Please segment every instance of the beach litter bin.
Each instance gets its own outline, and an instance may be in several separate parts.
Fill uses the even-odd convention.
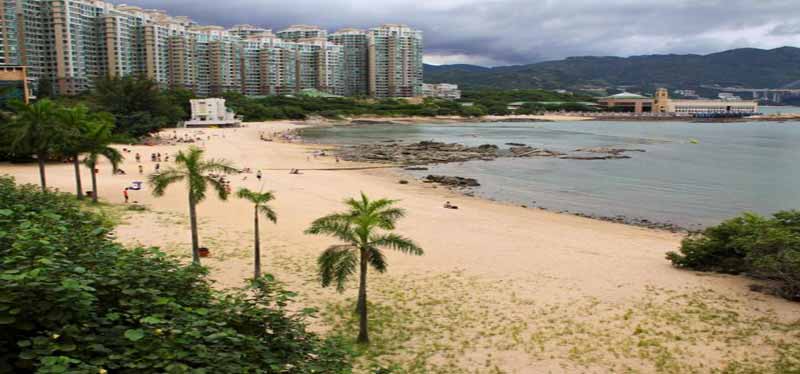
[[[198,250],[199,256],[205,258],[205,257],[209,257],[210,253],[209,249],[205,247],[200,247],[202,248],[198,248]]]

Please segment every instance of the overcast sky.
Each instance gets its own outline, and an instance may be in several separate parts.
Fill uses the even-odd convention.
[[[467,63],[488,66],[528,63],[574,56],[597,55],[624,56],[659,53],[710,53],[738,47],[774,48],[786,45],[800,46],[800,0],[464,0],[159,0],[116,0],[112,2],[166,10],[172,15],[186,15],[201,23],[228,26],[241,23],[249,23],[278,30],[294,23],[314,24],[333,30],[343,27],[365,28],[383,23],[404,23],[425,31],[425,62],[433,64]]]

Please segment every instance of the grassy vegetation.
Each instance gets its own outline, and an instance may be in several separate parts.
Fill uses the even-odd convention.
[[[587,297],[574,302],[545,303],[515,294],[511,285],[501,281],[489,282],[457,273],[401,279],[373,276],[373,286],[378,281],[371,306],[372,343],[368,349],[361,349],[355,372],[367,373],[377,367],[392,368],[398,373],[511,373],[510,368],[548,368],[570,372],[671,373],[794,373],[800,370],[800,358],[796,343],[800,337],[800,321],[788,324],[771,312],[749,313],[740,299],[733,299],[703,288],[679,292],[651,287],[645,289],[642,296],[623,303],[610,302]],[[328,305],[322,315],[326,324],[333,326],[332,334],[346,340],[357,330],[357,319],[351,307],[352,299]],[[543,279],[544,286],[555,281]]]

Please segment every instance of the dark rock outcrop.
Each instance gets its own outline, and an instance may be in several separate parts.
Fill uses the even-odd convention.
[[[445,186],[459,188],[463,188],[476,187],[480,186],[477,180],[473,178],[468,178],[453,176],[429,175],[424,178],[425,183],[437,183]]]

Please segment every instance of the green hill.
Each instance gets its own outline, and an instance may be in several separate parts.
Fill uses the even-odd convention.
[[[624,58],[618,57],[573,57],[561,60],[522,65],[490,68],[468,65],[425,66],[425,81],[431,83],[445,82],[458,84],[467,89],[484,88],[517,89],[540,88],[544,89],[630,86],[646,90],[659,86],[671,88],[698,88],[703,85],[713,85],[770,88],[800,85],[800,48],[783,47],[770,50],[748,48],[732,50],[705,55],[649,55]]]

